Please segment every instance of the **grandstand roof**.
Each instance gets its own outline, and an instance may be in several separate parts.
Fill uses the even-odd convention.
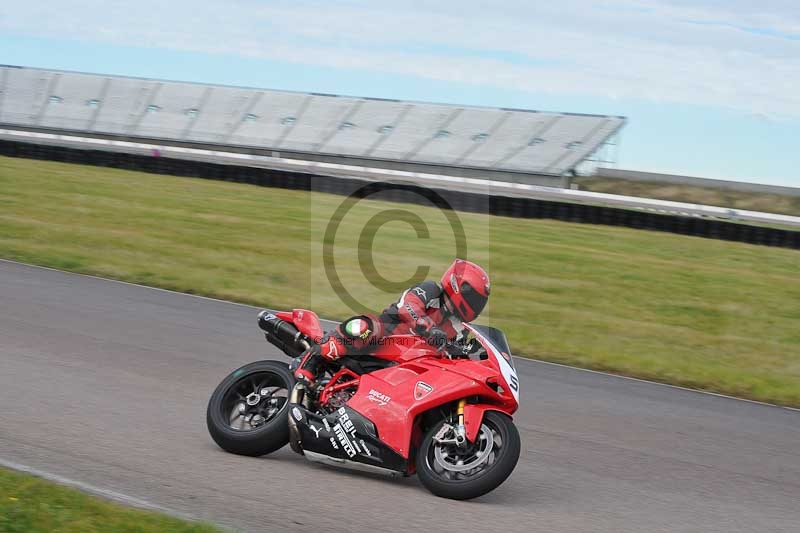
[[[2,66],[0,70],[0,124],[172,141],[244,147],[360,159],[533,174],[563,175],[591,155],[624,125],[625,117],[453,105],[213,85]]]

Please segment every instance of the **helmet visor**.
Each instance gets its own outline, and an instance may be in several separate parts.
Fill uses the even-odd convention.
[[[471,316],[470,320],[476,318],[483,310],[488,300],[488,297],[480,293],[468,283],[464,282],[461,286],[461,295],[470,311]]]

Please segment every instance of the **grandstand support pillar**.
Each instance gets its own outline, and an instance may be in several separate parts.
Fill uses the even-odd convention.
[[[572,169],[561,176],[561,188],[567,189],[571,188],[573,178],[577,175],[574,169]]]
[[[601,149],[603,153],[602,157],[598,160],[598,166],[605,166],[616,167],[618,162],[620,137],[619,132],[615,133],[604,142]]]

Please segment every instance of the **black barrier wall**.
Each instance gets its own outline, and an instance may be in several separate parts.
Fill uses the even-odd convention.
[[[500,216],[534,219],[552,219],[577,223],[598,224],[664,232],[762,245],[800,249],[800,232],[710,219],[672,215],[627,209],[492,195],[488,197],[482,194],[447,191],[448,201],[456,211],[487,213]],[[312,191],[346,195],[365,184],[363,180],[320,176],[269,169],[228,165],[104,151],[85,150],[0,140],[0,155],[109,167],[163,174],[245,183],[261,186]],[[388,200],[424,202],[423,196],[403,194],[403,190],[412,191],[420,189],[413,185],[405,185],[399,188],[395,185],[381,197]],[[386,188],[380,182],[362,188],[362,195],[367,196]]]

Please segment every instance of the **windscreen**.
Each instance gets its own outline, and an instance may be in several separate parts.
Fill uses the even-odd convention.
[[[471,326],[482,335],[488,339],[512,367],[513,369],[514,365],[513,360],[507,339],[504,333],[500,330],[489,326],[477,325],[471,325]]]

